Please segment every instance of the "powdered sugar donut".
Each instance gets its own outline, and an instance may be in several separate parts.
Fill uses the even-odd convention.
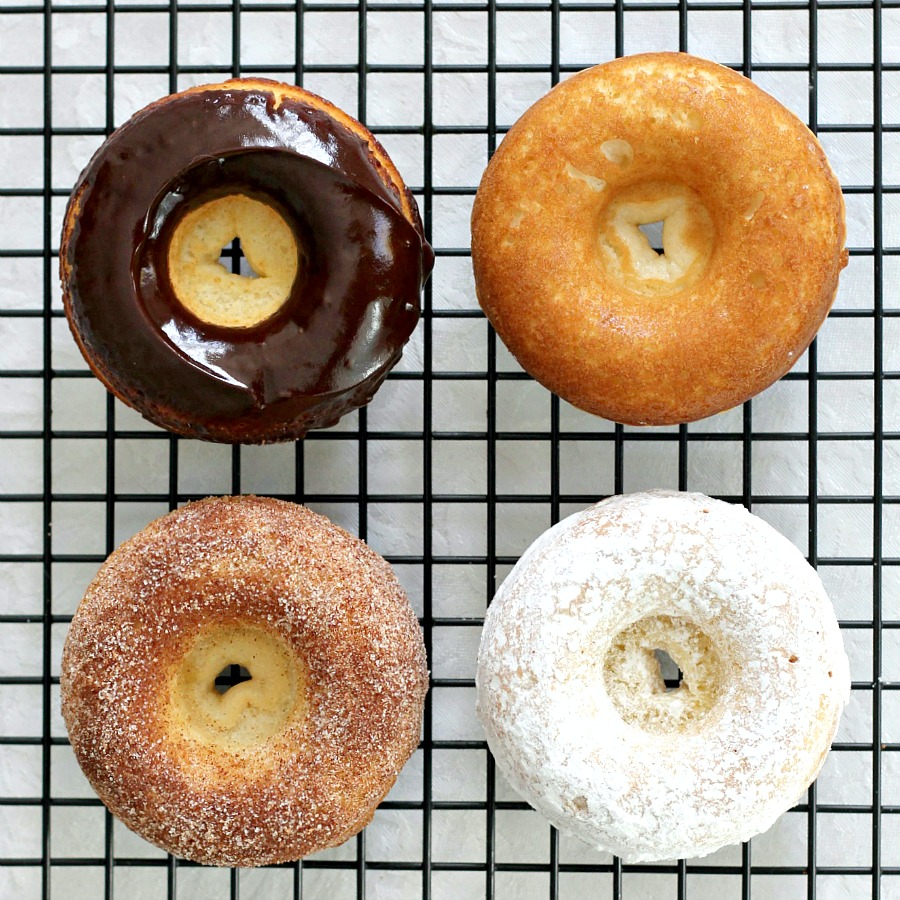
[[[632,861],[701,856],[764,831],[797,800],[820,771],[850,692],[849,668],[835,615],[817,574],[789,541],[747,510],[696,494],[657,491],[610,498],[555,525],[530,547],[495,596],[486,618],[477,667],[478,712],[499,768],[524,798],[562,830]],[[684,673],[679,688],[666,690],[655,651],[665,651]]]

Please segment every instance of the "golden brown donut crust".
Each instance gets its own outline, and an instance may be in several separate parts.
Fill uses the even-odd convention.
[[[277,500],[254,497],[224,497],[196,502],[157,520],[113,553],[89,588],[73,620],[64,649],[61,673],[62,710],[76,758],[101,799],[129,828],[171,853],[209,865],[250,866],[294,860],[344,841],[366,825],[418,744],[428,675],[419,624],[388,563],[358,539],[305,508]],[[171,704],[171,679],[197,634],[214,634],[236,623],[272,633],[298,654],[305,672],[307,709],[261,745],[216,752],[186,734]]]
[[[478,299],[497,332],[526,371],[551,390],[581,409],[627,424],[669,424],[692,421],[735,406],[769,386],[791,368],[811,342],[833,302],[841,269],[846,265],[844,205],[840,187],[816,138],[794,115],[744,77],[717,64],[681,53],[652,53],[623,58],[577,73],[536,103],[514,125],[491,160],[476,197],[472,219],[472,251]],[[606,209],[618,198],[652,181],[687,187],[700,197],[714,224],[713,250],[702,276],[669,296],[648,296],[624,288],[604,263],[598,235]]]

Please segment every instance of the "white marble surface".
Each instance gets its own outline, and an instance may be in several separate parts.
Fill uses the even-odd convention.
[[[487,394],[484,381],[435,381],[433,409],[424,410],[421,381],[389,381],[368,410],[368,485],[373,494],[421,493],[424,471],[421,436],[403,442],[379,440],[378,432],[433,429],[432,488],[439,494],[484,494],[487,481],[486,441],[441,441],[441,430],[485,431]],[[828,440],[828,433],[874,430],[872,380],[819,382],[817,486],[820,498],[873,493],[873,443]],[[550,488],[550,395],[534,383],[502,381],[497,386],[497,428],[535,433],[535,440],[497,443],[497,491],[502,494],[546,494]],[[43,484],[41,440],[0,440],[0,493],[103,494],[108,483],[104,440],[55,439],[50,484]],[[560,429],[600,435],[560,445],[560,489],[567,495],[602,496],[614,488],[612,425],[561,404]],[[327,498],[313,505],[353,531],[360,530],[359,505],[326,499],[358,490],[359,444],[327,437],[306,442],[304,489]],[[689,427],[693,434],[731,435],[733,440],[690,443],[688,487],[725,496],[742,493],[742,412],[732,411]],[[128,440],[128,432],[153,428],[116,402],[115,491],[132,494],[168,493],[169,440]],[[0,815],[0,899],[40,897],[39,869],[2,866],[3,858],[41,857],[40,806],[3,806]],[[113,43],[116,65],[169,65],[168,2],[147,0],[136,13],[120,3]],[[808,11],[771,7],[752,12],[753,64],[807,63],[810,43]],[[107,16],[102,2],[76,1],[97,11],[53,14],[50,20],[53,65],[105,65]],[[296,65],[293,13],[257,11],[248,0],[241,15],[240,60],[245,67]],[[421,65],[425,53],[423,13],[380,9],[367,17],[368,63]],[[479,9],[434,9],[434,63],[482,67],[488,59],[486,12]],[[809,480],[807,444],[788,439],[752,445],[754,495],[807,495]],[[201,13],[184,4],[178,17],[180,65],[231,66],[231,8]],[[825,63],[872,63],[872,10],[820,9],[817,18],[818,61]],[[422,123],[425,106],[421,74],[370,73],[366,114],[370,127]],[[822,71],[818,75],[817,122],[870,125],[873,113],[873,80],[869,73]],[[358,12],[306,12],[303,62],[312,65],[355,65],[358,61]],[[872,505],[817,505],[818,554],[828,557],[872,556]],[[488,119],[486,75],[438,71],[433,80],[434,124],[484,127]],[[873,319],[829,319],[817,341],[820,372],[865,372],[873,370]],[[435,372],[484,372],[488,353],[488,331],[482,319],[440,319],[433,322]],[[498,64],[550,64],[551,14],[538,10],[497,13]],[[430,851],[435,862],[485,862],[487,821],[483,809],[434,812]],[[573,3],[560,14],[560,61],[588,65],[614,55],[614,14],[579,10]],[[871,816],[819,813],[816,824],[819,866],[869,866],[871,854]],[[434,554],[481,556],[487,551],[485,504],[437,502],[432,513]],[[53,75],[53,126],[76,128],[105,126],[105,74]],[[106,505],[99,500],[53,503],[53,553],[105,553]],[[52,428],[77,432],[107,428],[106,394],[96,380],[59,378],[52,382]],[[367,535],[374,548],[391,555],[422,553],[423,507],[375,500],[368,505]],[[435,750],[430,790],[435,800],[486,800],[486,753],[474,750]],[[366,831],[366,860],[415,862],[422,858],[422,812],[384,809]],[[485,608],[486,568],[438,564],[432,569],[434,615],[478,618]],[[503,863],[549,863],[550,829],[534,812],[499,811],[496,818],[496,861]],[[52,807],[51,844],[54,859],[103,856],[104,812],[98,807]],[[484,135],[436,135],[432,175],[436,187],[476,187],[488,156]],[[688,16],[688,49],[734,65],[743,62],[742,12],[693,9]],[[231,489],[231,448],[184,441],[178,447],[178,492],[227,494]],[[869,752],[833,753],[819,778],[819,803],[870,805],[873,776]],[[678,486],[677,443],[631,439],[625,431],[624,489]],[[753,400],[753,427],[771,433],[804,432],[809,422],[807,385],[787,380]],[[241,489],[246,492],[294,492],[294,447],[241,448]],[[44,60],[43,16],[5,12],[0,0],[0,66],[40,66]],[[755,866],[806,866],[807,816],[791,812],[752,844]],[[44,177],[43,138],[0,135],[0,188],[41,189]],[[0,74],[0,129],[43,125],[43,78],[26,74]],[[441,687],[432,692],[434,739],[481,740],[471,687]],[[40,676],[43,638],[39,624],[0,623],[0,676]],[[43,199],[5,196],[0,197],[0,249],[41,249]],[[473,626],[434,628],[432,666],[436,677],[472,679],[479,631]],[[39,369],[44,335],[41,317],[0,318],[0,369]],[[548,503],[498,505],[496,552],[514,557],[551,522]],[[872,573],[869,567],[833,566],[821,571],[842,620],[872,617]],[[43,520],[40,502],[10,503],[0,499],[0,553],[40,554]],[[844,186],[872,184],[874,157],[871,134],[850,131],[821,137]],[[39,310],[43,304],[41,259],[0,258],[0,303],[6,309]],[[625,52],[678,48],[678,12],[635,9],[624,14]],[[43,593],[39,564],[0,562],[0,614],[40,614]],[[43,396],[40,378],[0,379],[0,413],[4,429],[41,429]],[[0,796],[41,796],[41,747],[0,744]],[[41,736],[41,687],[0,685],[0,736]],[[432,279],[435,310],[476,310],[469,260],[441,257]],[[498,73],[496,123],[504,128],[551,85],[548,73]],[[168,91],[168,73],[114,75],[114,124]],[[435,196],[432,227],[437,248],[467,247],[471,196]],[[67,190],[102,139],[76,134],[52,138],[51,186]],[[53,566],[53,612],[71,615],[97,564],[60,562]],[[835,309],[872,310],[874,277],[871,258],[854,256],[842,280]],[[101,898],[103,868],[53,866],[51,896],[71,900]],[[115,869],[115,896],[139,900],[166,897],[165,870],[128,866]],[[766,70],[754,78],[806,120],[810,113],[806,72]],[[356,897],[356,870],[306,870],[303,898],[325,900]],[[51,752],[51,795],[55,798],[93,797],[67,746]],[[367,871],[368,900],[421,897],[419,872]],[[382,139],[409,184],[420,187],[425,176],[421,136],[383,134]],[[808,552],[808,505],[759,504],[755,510]],[[228,897],[227,872],[186,868],[178,874],[178,896],[191,899]],[[547,873],[500,872],[495,878],[497,900],[549,897]],[[356,74],[308,73],[304,85],[357,113]],[[431,885],[435,899],[485,896],[483,872],[435,872]],[[872,742],[871,693],[855,692],[837,738],[844,742]],[[675,899],[675,875],[628,873],[623,880],[626,900]],[[807,896],[805,876],[755,875],[751,887],[755,900],[790,900]],[[871,195],[847,196],[850,247],[871,247],[875,224]],[[242,899],[290,897],[289,871],[242,872]],[[166,510],[164,501],[115,504],[114,539],[120,541]],[[687,882],[691,900],[739,898],[740,876],[691,873]],[[558,886],[562,898],[612,897],[610,874],[562,873]],[[872,679],[872,631],[858,628],[844,632],[855,680]],[[866,877],[819,875],[818,900],[869,897]],[[64,320],[54,319],[50,335],[54,368],[85,370]],[[113,843],[118,857],[160,859],[162,854],[116,824]],[[900,64],[900,9],[883,12],[883,61]],[[882,756],[883,803],[900,806],[900,752]],[[422,800],[422,752],[403,772],[391,799]],[[884,692],[881,740],[900,743],[900,691]],[[900,815],[883,816],[882,864],[900,867]],[[900,683],[900,629],[883,633],[882,678]],[[884,75],[884,123],[900,123],[900,72]],[[900,495],[900,448],[884,444],[883,491]],[[884,573],[883,615],[900,620],[900,568]],[[890,132],[883,139],[884,181],[900,183],[900,139]],[[883,553],[900,557],[900,506],[885,509]],[[900,198],[884,198],[884,245],[900,245]],[[562,837],[562,863],[609,863],[609,857]],[[884,321],[885,367],[900,370],[900,319]],[[900,309],[897,257],[884,260],[885,308]],[[898,381],[885,384],[885,429],[900,430]],[[419,326],[399,370],[421,373],[423,324]],[[398,567],[417,608],[422,611],[422,567]],[[713,866],[738,867],[741,850],[731,847],[704,861]],[[56,687],[52,690],[51,733],[63,737]],[[51,204],[54,248],[65,201],[61,195]],[[65,630],[62,623],[51,630],[54,674]],[[883,900],[900,899],[900,876],[884,880]],[[517,363],[498,345],[498,371],[517,372]],[[200,71],[177,79],[181,88],[218,77]],[[322,856],[354,861],[356,841]],[[518,799],[498,778],[496,800]],[[355,413],[333,431],[355,430]]]

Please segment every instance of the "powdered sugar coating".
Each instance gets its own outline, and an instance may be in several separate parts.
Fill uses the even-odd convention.
[[[696,494],[655,491],[611,498],[567,519],[541,536],[526,552],[498,592],[488,611],[477,666],[478,712],[499,767],[516,790],[561,830],[632,861],[701,856],[764,831],[800,797],[822,766],[850,690],[849,667],[835,615],[817,574],[789,541],[747,510]],[[613,638],[633,622],[668,615],[692,622],[712,640],[723,661],[718,703],[694,727],[652,734],[622,720],[606,690],[602,669]]]
[[[427,674],[420,625],[388,563],[358,539],[301,506],[265,498],[243,497],[201,500],[157,520],[113,553],[89,588],[73,620],[64,648],[61,675],[63,713],[77,759],[103,802],[132,830],[176,855],[209,864],[247,866],[292,860],[344,841],[365,826],[419,741]],[[297,653],[305,665],[307,710],[289,720],[282,731],[263,743],[228,752],[202,746],[179,727],[170,707],[173,675],[196,634],[236,623],[270,631]]]

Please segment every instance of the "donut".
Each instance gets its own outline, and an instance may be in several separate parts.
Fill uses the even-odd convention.
[[[543,534],[520,559],[488,608],[477,664],[477,711],[499,770],[530,804],[562,831],[633,862],[703,856],[764,831],[795,802],[820,771],[850,692],[849,668],[835,615],[817,574],[788,540],[746,510],[697,494],[655,491],[611,498],[570,517]],[[682,672],[680,684],[665,686],[660,669],[660,653],[666,653]]]
[[[773,383],[795,364],[826,317],[847,259],[844,205],[840,187],[817,140],[799,119],[743,76],[717,64],[681,53],[648,53],[619,59],[578,73],[536,102],[509,130],[484,173],[472,212],[472,255],[478,301],[504,343],[529,375],[576,407],[627,425],[661,425],[688,422],[737,406]],[[662,222],[662,251],[654,250],[641,227]]]
[[[78,180],[68,205],[61,238],[60,262],[64,307],[75,339],[90,368],[109,390],[152,422],[180,435],[223,442],[266,442],[300,438],[310,429],[333,425],[342,415],[368,402],[397,361],[418,320],[421,288],[434,263],[414,199],[380,143],[358,122],[323,99],[297,87],[259,79],[238,79],[186,90],[151,104],[114,132],[98,150]],[[252,271],[244,275],[226,270],[218,260],[236,237]]]
[[[344,841],[365,827],[418,744],[428,678],[420,626],[388,563],[361,541],[305,508],[278,500],[247,496],[212,498],[194,503],[160,518],[116,550],[103,565],[78,608],[65,641],[60,678],[63,716],[77,761],[102,802],[131,830],[176,856],[210,865],[255,866],[294,860]],[[215,679],[228,666],[244,666],[250,678],[220,693]]]

